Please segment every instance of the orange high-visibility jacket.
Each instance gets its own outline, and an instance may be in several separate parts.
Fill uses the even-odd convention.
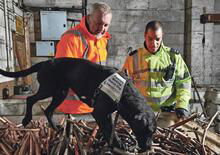
[[[85,24],[86,20],[86,17],[83,17],[80,23],[76,26],[75,27],[68,30],[62,35],[61,39],[57,45],[55,58],[56,57],[57,58],[63,57],[82,58],[87,59],[93,62],[104,65],[106,63],[107,55],[107,42],[110,38],[110,35],[107,31],[105,34],[102,38],[98,39],[88,31]],[[84,103],[80,101],[78,97],[73,93],[75,92],[70,91],[66,99],[65,100],[58,108],[59,111],[70,114],[76,114],[89,113],[93,111],[93,108],[91,108]]]

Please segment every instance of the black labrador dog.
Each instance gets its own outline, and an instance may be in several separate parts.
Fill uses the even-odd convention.
[[[124,76],[127,80],[120,99],[119,103],[115,103],[108,95],[98,89],[101,82],[111,75],[119,71],[115,68],[106,66],[102,66],[83,59],[69,58],[59,58],[38,63],[28,69],[16,72],[9,72],[0,70],[0,74],[9,77],[24,77],[37,71],[37,77],[39,84],[39,89],[37,93],[27,98],[26,113],[22,123],[25,127],[32,119],[32,106],[38,101],[52,96],[52,103],[46,108],[45,113],[49,123],[56,130],[56,126],[54,123],[52,118],[54,110],[62,103],[67,95],[69,87],[81,98],[81,100],[90,106],[94,107],[92,114],[100,128],[106,140],[109,142],[111,136],[112,124],[111,113],[117,110],[122,117],[122,118],[126,120],[134,133],[137,139],[139,147],[144,151],[150,149],[152,141],[152,136],[156,129],[156,121],[155,116],[150,106],[147,105],[145,99],[138,91],[128,77]],[[113,138],[113,145],[119,145],[117,138]]]

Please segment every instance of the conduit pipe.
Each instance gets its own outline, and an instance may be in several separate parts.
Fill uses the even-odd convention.
[[[7,63],[6,70],[9,71],[9,51],[10,53],[9,45],[8,36],[10,35],[9,32],[9,27],[8,23],[9,24],[8,19],[7,15],[8,17],[8,13],[7,6],[8,8],[7,4],[7,0],[3,0],[4,8],[4,16],[5,30],[5,39],[6,51],[6,55]]]

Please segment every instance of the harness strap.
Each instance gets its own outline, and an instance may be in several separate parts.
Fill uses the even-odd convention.
[[[102,92],[109,96],[113,101],[114,102],[118,105],[118,104],[120,101],[120,99],[116,99],[113,97],[112,97],[107,93],[103,90],[102,91],[103,83],[103,82],[109,78],[111,76],[113,76],[113,74],[117,74],[116,73],[120,75],[125,81],[125,84],[124,82],[122,90],[121,93],[122,96],[125,87],[129,79],[125,74],[124,71],[120,71],[116,72],[111,75],[104,80],[98,87],[99,88],[96,88],[92,98],[92,106],[94,105],[94,101],[98,94],[100,94],[100,92]],[[120,97],[121,99],[121,96]]]

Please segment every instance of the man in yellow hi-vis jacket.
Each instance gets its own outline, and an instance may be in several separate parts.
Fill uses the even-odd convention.
[[[158,125],[162,127],[166,127],[171,125],[180,119],[188,116],[188,106],[191,94],[191,77],[187,67],[179,52],[171,48],[164,45],[162,40],[163,36],[162,24],[158,21],[151,21],[146,25],[145,34],[145,41],[143,47],[131,52],[127,58],[123,68],[124,68],[132,79],[133,79],[136,86],[139,90],[146,98],[147,102],[155,111],[159,111],[161,112],[160,116],[158,120]]]

